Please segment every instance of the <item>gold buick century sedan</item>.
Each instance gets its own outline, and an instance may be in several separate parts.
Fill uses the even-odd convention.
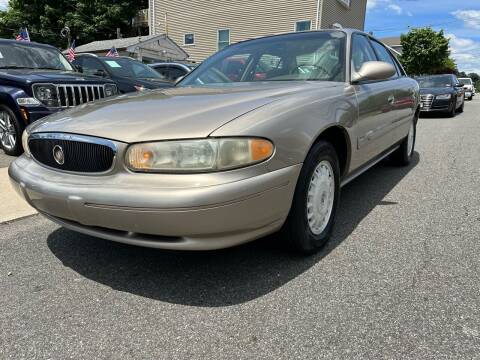
[[[416,128],[419,111],[419,88],[417,82],[407,77],[401,65],[385,46],[367,34],[354,30],[335,29],[272,36],[243,42],[228,47],[212,56],[172,88],[109,98],[50,116],[29,126],[23,136],[24,155],[11,164],[9,172],[13,185],[28,203],[49,219],[69,229],[108,240],[148,247],[181,250],[206,250],[230,247],[282,230],[279,239],[285,239],[296,251],[313,253],[324,245],[332,233],[341,187],[388,155],[400,165],[408,165],[414,151]]]

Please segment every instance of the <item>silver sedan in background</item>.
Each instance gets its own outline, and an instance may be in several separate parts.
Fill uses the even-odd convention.
[[[15,188],[39,212],[59,224],[79,232],[115,241],[149,247],[182,250],[206,250],[230,247],[282,230],[283,238],[296,250],[305,253],[317,252],[326,242],[332,233],[341,187],[389,154],[399,165],[408,165],[414,151],[416,125],[419,112],[419,90],[417,82],[407,77],[401,66],[384,45],[363,32],[342,29],[286,34],[247,41],[226,48],[208,59],[174,88],[122,96],[90,104],[49,117],[30,126],[23,137],[25,154],[10,166],[9,173]]]

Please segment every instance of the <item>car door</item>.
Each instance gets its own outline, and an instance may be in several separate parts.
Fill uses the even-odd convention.
[[[358,106],[358,120],[356,128],[357,151],[352,159],[352,167],[359,167],[384,151],[389,145],[390,141],[385,139],[385,134],[388,127],[395,119],[397,115],[392,112],[395,99],[395,88],[392,84],[392,79],[378,81],[363,81],[353,84],[357,96]],[[359,71],[363,63],[370,61],[377,61],[377,57],[370,42],[368,37],[363,34],[357,33],[352,35],[351,52],[350,56],[351,68],[351,76]]]
[[[416,109],[415,89],[415,83],[405,76],[405,74],[389,50],[377,40],[369,38],[377,56],[378,61],[386,62],[392,65],[396,70],[396,74],[392,76],[389,82],[394,89],[394,99],[391,110],[392,115],[391,122],[385,129],[385,140],[389,143],[386,145],[393,145],[405,137],[408,131]]]

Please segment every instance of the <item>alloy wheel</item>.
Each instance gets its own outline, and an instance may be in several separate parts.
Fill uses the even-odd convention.
[[[7,111],[0,111],[0,140],[2,147],[6,150],[11,150],[15,148],[17,140],[17,136],[14,124],[13,125],[13,120],[10,115]]]

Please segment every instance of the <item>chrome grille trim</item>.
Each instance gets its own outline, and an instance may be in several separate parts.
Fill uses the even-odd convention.
[[[111,166],[104,171],[80,171],[66,170],[56,167],[49,166],[49,165],[36,158],[32,152],[32,158],[38,163],[53,170],[68,173],[86,175],[94,175],[92,176],[107,174],[113,171],[115,167],[117,158],[118,149],[117,144],[110,140],[89,136],[80,135],[65,133],[34,133],[29,135],[28,140],[29,144],[31,140],[59,140],[63,141],[98,145],[110,148],[112,152]],[[88,153],[81,154],[83,159],[89,159]]]
[[[434,98],[434,95],[432,94],[429,94],[425,95],[421,95],[420,98],[422,105],[422,109],[430,109],[432,106]]]
[[[105,84],[63,84],[41,83],[35,83],[32,88],[44,85],[54,86],[56,90],[56,96],[58,100],[58,104],[57,108],[69,108],[93,101],[105,98]],[[33,94],[36,99],[35,89],[33,89]]]

